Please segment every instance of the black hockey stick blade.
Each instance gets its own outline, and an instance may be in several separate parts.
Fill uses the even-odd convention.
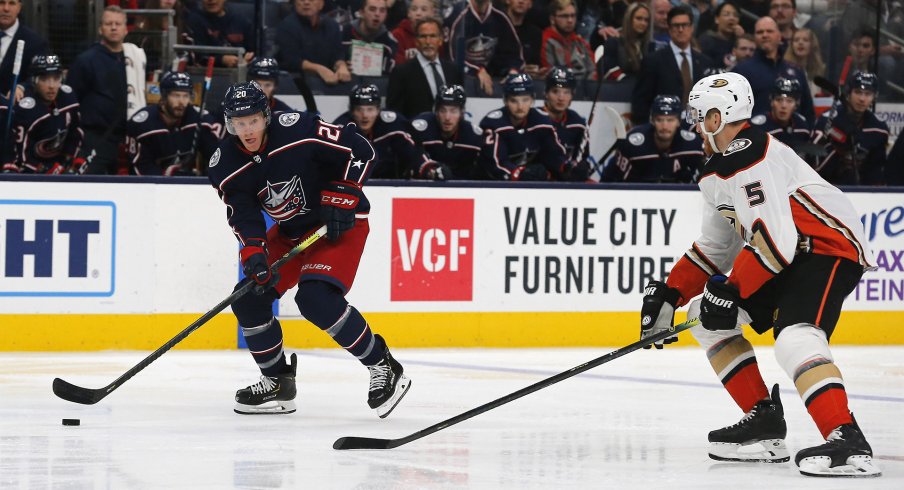
[[[333,449],[338,450],[377,450],[392,449],[427,436],[456,424],[530,394],[637,350],[663,340],[700,324],[698,319],[691,319],[668,330],[645,338],[566,371],[547,378],[522,389],[497,399],[404,437],[396,439],[388,439],[357,437],[341,437],[334,442]]]
[[[97,389],[86,388],[75,385],[55,377],[52,386],[54,394],[64,400],[81,404],[89,405],[97,403],[149,365],[215,316],[251,290],[254,283],[247,280],[244,284],[206,313],[136,365],[131,368],[107,386]],[[279,259],[271,266],[273,270],[277,270],[284,264],[309,247],[319,239],[326,235],[326,226],[324,224]]]
[[[838,86],[826,78],[821,76],[816,76],[813,81],[815,85],[836,97],[840,97],[840,92]]]

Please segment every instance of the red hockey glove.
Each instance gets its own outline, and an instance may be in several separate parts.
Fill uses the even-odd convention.
[[[63,173],[65,169],[64,164],[58,162],[54,162],[51,166],[47,167],[44,173],[47,175],[59,175]]]
[[[444,181],[452,178],[452,172],[449,166],[440,162],[432,161],[422,165],[420,169],[418,177],[422,179],[440,181]]]
[[[359,185],[350,181],[334,182],[329,183],[321,192],[321,199],[319,211],[320,220],[327,226],[327,238],[332,241],[338,240],[341,235],[355,226],[355,213],[360,202],[364,195]]]
[[[2,167],[2,173],[19,173],[20,171],[19,167],[14,163],[4,163]]]
[[[264,243],[259,241],[254,241],[242,248],[240,253],[244,275],[255,282],[253,292],[258,295],[262,294],[270,288],[275,286],[279,280],[279,275],[270,268],[267,258],[267,251]]]
[[[512,180],[519,181],[545,181],[549,179],[549,173],[543,165],[539,164],[529,164],[527,165],[523,165],[516,168],[512,171]]]

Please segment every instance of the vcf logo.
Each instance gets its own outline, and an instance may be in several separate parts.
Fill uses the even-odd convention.
[[[392,220],[392,246],[391,301],[468,301],[472,300],[473,280],[473,199],[404,199],[393,199]]]

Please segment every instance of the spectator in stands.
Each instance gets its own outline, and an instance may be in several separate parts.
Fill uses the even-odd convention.
[[[731,53],[730,64],[726,65],[725,69],[732,70],[738,63],[751,59],[756,50],[756,43],[753,35],[744,33],[743,35],[737,37],[735,41],[734,46]]]
[[[593,48],[603,44],[611,38],[620,36],[619,31],[623,26],[624,17],[628,7],[640,0],[585,0],[578,3],[578,25],[576,30],[581,37],[588,40]],[[641,3],[648,4],[647,0]]]
[[[596,79],[597,72],[589,43],[575,33],[577,10],[573,0],[552,0],[549,5],[550,21],[550,26],[543,31],[541,58],[541,68],[546,71],[554,66],[558,66],[571,69],[576,79]]]
[[[493,6],[491,0],[468,0],[457,5],[447,19],[449,43],[447,49],[450,59],[464,68],[466,74],[477,77],[480,89],[487,95],[493,95],[493,84],[492,77],[499,77],[522,70],[524,66],[524,58],[519,38],[509,18],[502,12]]]
[[[164,15],[142,15],[136,17],[129,38],[139,47],[148,53],[149,65],[153,70],[159,68],[165,70],[169,68],[161,66],[162,50],[159,33],[169,29],[169,17]],[[193,41],[186,31],[185,22],[188,12],[183,5],[181,0],[147,0],[144,6],[145,9],[158,10],[174,10],[173,26],[176,30],[176,43],[191,44]]]
[[[417,33],[417,49],[415,58],[395,68],[390,75],[386,103],[386,108],[400,113],[408,119],[433,108],[436,97],[443,86],[462,84],[462,73],[451,61],[439,59],[443,42],[441,21],[436,18],[421,19],[416,25]]]
[[[693,28],[691,10],[685,6],[678,6],[670,10],[667,18],[669,25],[670,42],[668,46],[662,48],[647,56],[644,60],[641,74],[635,87],[632,97],[632,120],[638,125],[650,119],[650,105],[656,94],[674,94],[679,96],[683,102],[686,102],[688,94],[695,81],[703,77],[705,71],[713,68],[713,62],[705,55],[691,47]]]
[[[797,150],[804,144],[809,142],[812,131],[812,124],[802,115],[797,110],[801,94],[801,86],[799,80],[793,79],[777,78],[770,94],[770,110],[765,113],[755,113],[750,120],[751,124],[758,127],[793,149]]]
[[[904,38],[904,9],[900,2],[873,0],[850,0],[844,9],[839,23],[843,34],[844,43],[849,43],[852,38],[867,29],[875,30],[877,26],[880,30],[878,42],[879,62],[878,71],[882,76],[882,82],[891,81],[898,83],[903,83],[899,72],[904,66],[904,46],[893,41],[883,33],[888,33],[899,38]],[[884,90],[885,93],[892,93],[892,90]]]
[[[839,85],[844,85],[847,79],[855,73],[859,71],[870,72],[876,72],[875,62],[876,46],[876,39],[869,29],[864,29],[854,33],[849,42],[848,47],[848,54],[838,73],[833,74],[833,81]]]
[[[81,105],[81,127],[84,133],[83,150],[87,163],[84,173],[95,174],[117,173],[119,148],[125,139],[128,102],[128,88],[123,40],[126,35],[126,14],[118,6],[110,6],[105,8],[101,18],[99,29],[100,40],[75,59],[68,73],[67,82],[75,92]]]
[[[727,69],[732,63],[731,55],[737,38],[745,33],[739,22],[740,16],[737,6],[729,0],[717,6],[714,12],[714,21],[716,29],[704,32],[699,37],[700,51],[712,59],[717,67]]]
[[[48,46],[47,41],[34,31],[23,24],[18,18],[22,5],[20,0],[0,0],[0,93],[8,97],[13,81],[12,71],[17,43],[20,39],[25,42],[20,73],[26,73],[34,56],[48,53]],[[17,89],[16,100],[22,95],[25,87],[20,86]]]
[[[770,0],[769,14],[775,21],[781,34],[783,44],[788,45],[796,29],[794,22],[797,14],[796,4],[796,0]]]
[[[392,30],[392,35],[397,40],[398,45],[395,55],[395,66],[399,66],[409,60],[414,58],[417,52],[416,41],[415,27],[418,21],[430,17],[435,17],[436,13],[434,0],[411,0],[407,12],[407,17],[399,22],[398,26]]]
[[[819,43],[815,34],[811,29],[805,28],[801,28],[795,31],[792,37],[790,46],[785,53],[785,60],[802,68],[805,73],[810,86],[811,94],[819,93],[819,89],[815,85],[814,80],[817,76],[821,77],[826,75],[826,66],[821,57]]]
[[[702,33],[715,30],[716,26],[715,21],[716,16],[713,4],[715,0],[684,0],[683,2],[691,6],[694,12],[695,33]]]
[[[602,69],[605,80],[618,81],[628,77],[635,78],[640,72],[644,58],[656,49],[657,44],[651,41],[651,12],[649,6],[642,2],[634,2],[627,8],[619,36],[612,36],[606,41]]]
[[[766,112],[769,108],[769,94],[778,76],[797,79],[801,83],[802,93],[799,110],[809,121],[813,121],[815,116],[812,98],[806,76],[802,69],[785,61],[783,57],[784,53],[781,43],[781,35],[774,20],[769,17],[763,17],[755,23],[755,37],[757,48],[752,58],[738,64],[733,70],[746,77],[750,83],[755,98],[753,112]]]
[[[346,60],[353,74],[355,69],[350,63],[353,57],[354,41],[360,41],[368,43],[381,45],[383,50],[382,63],[382,76],[388,76],[395,65],[395,54],[398,47],[398,43],[386,27],[385,23],[387,15],[387,0],[364,0],[358,13],[359,19],[348,29],[343,31],[343,44],[346,50]]]
[[[533,4],[533,0],[506,0],[508,8],[506,12],[513,25],[521,43],[525,63],[524,71],[534,78],[542,77],[546,73],[546,69],[541,69],[541,51],[543,31],[534,23],[529,21],[526,17]]]
[[[339,25],[331,18],[321,14],[325,0],[294,0],[294,10],[278,25],[276,41],[278,48],[277,59],[281,66],[290,71],[314,74],[326,85],[349,82],[352,78],[345,59],[345,53],[342,43],[342,35]]]
[[[252,23],[249,19],[227,10],[224,5],[226,0],[201,0],[201,11],[189,15],[186,23],[190,31],[190,35],[195,45],[241,47],[245,49],[244,58],[246,62],[254,58],[255,52],[259,50],[257,46]],[[235,55],[228,54],[224,55],[217,55],[217,66],[226,67],[234,67],[238,65],[239,58]]]
[[[668,44],[670,40],[668,16],[672,6],[669,0],[652,0],[651,2],[653,9],[653,40],[659,43]]]

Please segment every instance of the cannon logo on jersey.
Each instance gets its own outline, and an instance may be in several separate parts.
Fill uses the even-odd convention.
[[[59,129],[54,136],[36,142],[34,148],[34,152],[37,157],[43,159],[50,159],[59,156],[62,150],[63,144],[68,133],[66,129]],[[66,128],[70,124],[68,112],[66,115]]]
[[[480,35],[470,38],[465,41],[466,47],[466,60],[473,64],[484,66],[488,65],[492,59],[498,42],[497,39],[480,34]]]
[[[473,227],[474,203],[472,199],[400,199],[393,199],[392,220],[392,256],[390,297],[392,301],[471,301],[473,288]]]
[[[304,214],[311,210],[306,207],[306,201],[302,185],[298,176],[294,175],[290,181],[271,184],[268,180],[266,188],[259,192],[258,197],[268,215],[277,221],[287,221],[299,213]]]
[[[112,202],[84,201],[0,200],[0,296],[38,297],[55,296],[111,296],[114,291],[114,263],[116,207]]]

